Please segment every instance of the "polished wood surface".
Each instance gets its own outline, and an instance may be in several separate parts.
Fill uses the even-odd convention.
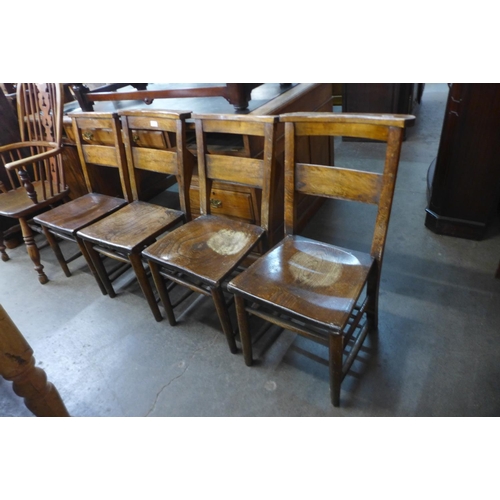
[[[143,255],[148,261],[160,296],[171,323],[175,325],[175,318],[164,280],[181,284],[192,290],[212,297],[231,352],[236,352],[233,328],[230,321],[227,305],[222,292],[222,284],[256,245],[264,239],[268,231],[273,210],[273,198],[271,194],[275,192],[276,173],[276,156],[275,152],[277,116],[194,114],[196,133],[201,216],[168,234],[143,251]],[[258,188],[261,193],[259,211],[259,226],[227,217],[212,215],[211,195],[213,182],[236,184],[250,188]],[[208,137],[212,134],[261,137],[265,144],[259,157],[240,156],[239,148],[218,152],[208,147]]]
[[[404,128],[415,120],[413,116],[324,113],[294,113],[281,115],[280,120],[285,126],[285,239],[230,282],[227,289],[234,293],[240,334],[246,365],[253,364],[252,341],[246,314],[253,315],[328,346],[332,404],[337,407],[340,402],[340,386],[369,330],[377,329],[378,292],[383,255],[390,214]],[[297,200],[300,194],[313,194],[324,197],[378,205],[378,209],[370,253],[364,253],[297,236],[298,217]],[[330,165],[320,165],[302,160],[298,145],[303,137],[318,136],[345,136],[383,141],[387,144],[383,173],[356,170]]]
[[[130,180],[132,203],[105,218],[78,231],[77,236],[81,239],[109,296],[116,297],[110,276],[102,261],[101,256],[109,257],[132,266],[148,304],[156,320],[161,322],[162,316],[157,304],[152,288],[141,261],[141,251],[156,240],[158,236],[189,218],[189,202],[187,194],[195,160],[186,147],[186,119],[190,117],[190,112],[180,112],[132,110],[120,112],[121,133],[117,130],[114,137],[114,141],[123,141],[128,169],[127,178]],[[176,178],[179,188],[179,204],[182,210],[172,209],[138,200],[139,193],[136,183],[138,172],[148,171],[172,175]],[[164,148],[157,149],[157,144],[151,145],[143,132],[148,132],[160,135]],[[95,155],[102,150],[96,145]]]
[[[39,250],[35,242],[33,230],[28,223],[27,218],[41,212],[51,205],[57,204],[67,197],[68,193],[62,161],[62,126],[63,110],[61,85],[45,83],[37,84],[29,84],[19,83],[17,87],[17,108],[20,142],[0,146],[0,159],[9,181],[10,190],[6,192],[5,187],[0,186],[0,216],[18,219],[29,256],[32,261],[40,283],[45,284],[48,280],[41,263]],[[0,243],[0,252],[4,261],[8,259],[4,244]],[[0,233],[0,242],[4,240]]]
[[[251,99],[251,91],[262,84],[256,83],[229,83],[219,86],[213,85],[190,87],[188,83],[179,88],[148,88],[148,83],[135,83],[129,84],[119,83],[109,84],[92,90],[84,84],[80,83],[70,85],[83,111],[93,111],[95,102],[131,100],[141,100],[150,105],[156,99],[210,97],[222,97],[232,104],[237,111],[243,111],[248,109],[248,104]],[[130,85],[137,90],[130,90],[122,89]]]
[[[67,417],[69,414],[57,390],[52,383],[48,382],[46,373],[40,368],[35,366],[35,360],[33,356],[33,350],[0,303],[0,375],[5,379],[13,382],[14,393],[23,398],[26,406],[34,415],[41,417]]]

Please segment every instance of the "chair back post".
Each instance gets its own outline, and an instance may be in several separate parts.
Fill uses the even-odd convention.
[[[102,113],[87,112],[83,113],[73,113],[69,115],[72,120],[73,132],[87,189],[89,193],[97,191],[93,177],[87,167],[91,164],[106,167],[117,168],[124,198],[130,203],[133,199],[125,151],[122,138],[120,121],[117,113]]]
[[[132,195],[135,201],[139,199],[139,190],[136,176],[139,170],[175,175],[179,189],[179,198],[181,210],[185,213],[186,220],[190,220],[190,212],[189,190],[194,162],[194,158],[186,146],[186,121],[191,115],[191,111],[166,111],[126,110],[119,113],[122,124],[122,131],[129,173]],[[150,145],[145,138],[144,145],[138,131],[144,131],[148,133],[161,133],[160,144]],[[169,134],[175,135],[175,145],[172,145]]]
[[[198,161],[198,170],[200,189],[200,211],[203,216],[211,213],[210,204],[210,193],[214,181],[239,185],[254,188],[261,190],[261,198],[259,218],[259,225],[269,233],[271,215],[273,207],[276,184],[276,157],[275,148],[278,117],[272,116],[197,114],[193,114],[196,130]],[[226,150],[218,152],[208,152],[207,133],[214,133],[262,137],[264,141],[262,159],[243,156],[240,151],[233,154],[230,147]]]
[[[404,135],[404,128],[390,127],[388,133],[388,137],[384,168],[383,178],[373,238],[370,253],[378,262],[378,268],[381,269],[386,239],[389,223],[398,168],[402,143]]]
[[[62,99],[63,91],[63,84],[51,83],[17,83],[17,109],[21,142],[32,143],[25,146],[29,147],[31,157],[44,152],[49,148],[60,148],[62,143],[63,103]],[[33,180],[25,167],[16,169],[17,179],[27,190],[29,197],[36,203],[42,202],[56,195],[66,189],[65,175],[61,155],[58,155],[39,160],[33,164]],[[31,181],[41,181],[41,189],[35,191]],[[9,175],[12,185],[14,180]]]

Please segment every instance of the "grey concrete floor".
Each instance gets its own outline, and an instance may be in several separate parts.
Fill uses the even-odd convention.
[[[472,241],[436,235],[424,227],[427,171],[437,152],[447,94],[446,84],[427,84],[414,128],[410,129],[403,148],[381,282],[379,334],[368,339],[362,353],[343,383],[340,409],[330,405],[326,349],[286,331],[273,343],[257,351],[258,364],[246,368],[241,354],[230,354],[210,300],[203,298],[189,305],[174,328],[167,321],[155,322],[138,287],[125,276],[114,300],[102,295],[81,259],[70,264],[74,276],[66,279],[48,247],[42,250],[43,265],[51,281],[44,286],[39,285],[24,247],[9,250],[10,262],[0,262],[0,302],[34,348],[37,364],[43,368],[62,396],[72,416],[500,416],[500,306],[500,281],[493,278],[500,256],[500,225],[496,222],[487,240]],[[370,215],[337,202],[327,202],[306,228],[304,233],[355,248],[366,248],[369,237],[365,228]],[[380,144],[338,142],[337,162],[381,160]],[[12,391],[11,383],[0,378],[0,416],[31,416],[21,401]],[[358,224],[350,222],[354,213],[362,218]]]

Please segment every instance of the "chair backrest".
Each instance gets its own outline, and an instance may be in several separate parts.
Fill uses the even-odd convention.
[[[3,164],[18,162],[28,157],[42,154],[61,147],[62,137],[63,104],[62,99],[62,84],[50,83],[18,83],[16,96],[20,141],[15,148],[10,149],[1,155]],[[52,199],[67,190],[61,154],[56,154],[38,160],[30,165],[25,165],[7,173],[12,189],[24,185],[30,198],[36,203]]]
[[[119,178],[123,196],[129,202],[133,200],[125,152],[121,132],[120,120],[116,113],[84,112],[86,113],[73,113],[69,115],[72,120],[73,131],[82,169],[84,175],[86,186],[89,192],[99,192],[103,190],[99,188],[99,177],[89,166],[108,167],[118,169]]]
[[[291,113],[280,116],[280,121],[285,123],[285,234],[293,234],[296,226],[296,202],[299,193],[324,197],[378,205],[370,254],[381,264],[389,221],[404,129],[409,124],[413,123],[415,117],[408,115],[388,115],[337,113]],[[302,138],[313,136],[342,136],[382,141],[386,143],[385,161],[382,173],[356,170],[332,165],[328,166],[301,162],[297,157],[297,144]]]
[[[127,159],[132,195],[135,201],[139,199],[138,178],[140,171],[147,171],[173,175],[177,178],[180,205],[181,209],[186,215],[186,220],[190,219],[189,189],[195,160],[193,155],[186,146],[186,125],[185,120],[191,116],[191,112],[175,111],[124,110],[118,113],[121,118],[123,140]]]
[[[42,141],[55,143],[56,146],[60,146],[62,141],[63,101],[62,103],[63,89],[62,84],[50,83],[19,83],[17,86],[17,104],[19,127],[22,142],[30,141],[28,142]]]
[[[261,196],[259,225],[268,232],[273,208],[276,178],[276,158],[275,149],[277,116],[271,116],[201,114],[193,114],[196,130],[200,195],[200,214],[210,214],[210,193],[214,181],[260,189]],[[241,151],[231,151],[231,147],[210,149],[207,139],[207,133],[229,135],[262,137],[264,141],[262,155],[255,157],[241,156]]]

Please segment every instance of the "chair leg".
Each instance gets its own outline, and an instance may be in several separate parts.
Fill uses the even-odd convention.
[[[76,237],[76,242],[87,264],[103,295],[107,295],[108,293],[100,278],[96,268],[88,252],[86,247],[83,242],[80,238]]]
[[[23,238],[27,248],[28,254],[34,264],[34,268],[38,275],[39,282],[42,284],[46,284],[49,280],[43,270],[44,267],[41,263],[40,255],[39,250],[35,242],[33,232],[29,226],[24,218],[20,218],[19,220],[22,232]]]
[[[253,364],[253,360],[252,345],[248,327],[248,318],[247,313],[245,309],[245,303],[244,298],[238,295],[235,295],[235,305],[238,323],[240,338],[242,345],[243,354],[246,366],[250,366]]]
[[[143,266],[141,256],[133,253],[128,256],[133,268],[140,286],[152,312],[155,318],[159,323],[163,318],[159,309],[155,298],[154,293]]]
[[[50,232],[46,226],[42,226],[42,230],[54,253],[66,277],[70,277],[71,273],[66,262],[59,245],[53,234]]]
[[[330,381],[330,391],[332,404],[336,407],[340,406],[340,393],[342,378],[343,339],[342,335],[338,335],[330,334],[329,339],[329,359]]]
[[[108,296],[112,298],[116,297],[116,294],[102,262],[101,258],[99,254],[93,247],[92,243],[84,240],[83,243],[85,247],[86,253],[93,264],[97,274],[95,278],[102,291],[101,284],[106,289]]]
[[[154,282],[159,295],[171,326],[175,326],[177,324],[167,288],[165,282],[160,273],[157,265],[153,261],[148,261],[149,265]]]
[[[9,257],[7,253],[6,252],[6,248],[5,243],[3,237],[3,233],[4,232],[0,231],[0,253],[2,261],[7,262],[9,259]]]
[[[13,382],[14,393],[23,398],[27,408],[37,416],[44,417],[61,417],[70,416],[56,388],[47,379],[46,373],[40,368],[35,366],[35,360],[33,356],[33,350],[1,305],[0,306],[0,376]]]
[[[219,287],[211,288],[211,294],[214,301],[217,312],[222,328],[227,340],[231,353],[236,354],[237,352],[237,348],[234,336],[234,332],[231,323],[229,314],[225,300],[222,291]]]

